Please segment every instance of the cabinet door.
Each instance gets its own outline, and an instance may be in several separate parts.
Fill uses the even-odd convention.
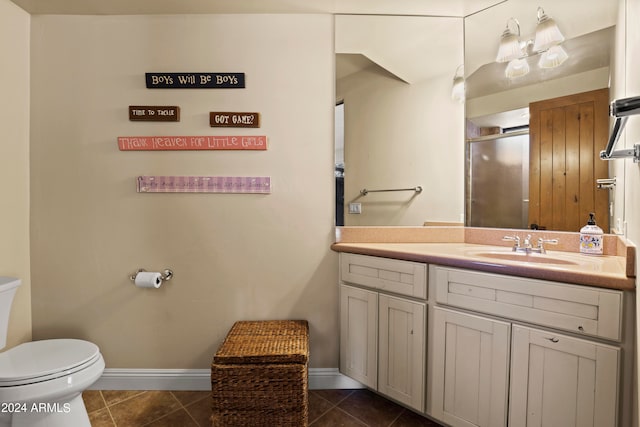
[[[426,334],[425,329],[426,304],[380,294],[379,299],[379,368],[378,391],[421,412],[424,411],[425,353]]]
[[[377,349],[378,297],[377,293],[344,285],[340,285],[340,371],[344,374],[371,388],[377,388]]]
[[[617,426],[617,403],[619,352],[618,348],[544,331],[513,325],[513,331],[509,427],[530,427],[539,426],[586,427]]]
[[[455,427],[469,427],[474,426],[497,427],[506,426],[507,412],[510,324],[490,319],[435,307],[433,313],[432,324],[433,338],[431,342],[432,350],[431,415]]]

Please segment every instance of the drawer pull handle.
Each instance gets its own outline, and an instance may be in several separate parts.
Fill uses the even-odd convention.
[[[546,338],[553,343],[558,343],[559,341],[559,339],[555,337],[551,338]]]

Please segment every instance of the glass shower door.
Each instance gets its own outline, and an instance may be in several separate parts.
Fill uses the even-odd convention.
[[[470,185],[468,190],[470,194],[469,215],[469,226],[478,227],[521,228],[529,228],[528,221],[529,167],[529,134],[520,134],[514,135],[500,134],[490,138],[483,137],[469,142],[469,162]]]

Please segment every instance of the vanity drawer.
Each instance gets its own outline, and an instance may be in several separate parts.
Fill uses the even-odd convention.
[[[340,279],[344,282],[366,286],[372,288],[423,299],[427,297],[427,264],[371,256],[340,253]]]
[[[435,284],[435,300],[439,303],[494,315],[588,335],[621,341],[622,308],[622,292],[618,291],[532,279],[455,269],[433,266],[430,275]]]

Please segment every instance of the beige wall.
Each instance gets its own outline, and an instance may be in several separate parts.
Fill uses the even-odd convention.
[[[58,16],[32,16],[32,188],[33,337],[39,338],[68,336],[89,339],[101,346],[108,368],[208,368],[213,353],[234,321],[243,319],[306,318],[311,324],[311,366],[337,367],[337,255],[329,249],[334,240],[333,219],[333,17],[329,15]],[[265,152],[119,152],[116,146],[117,136],[152,135],[217,135],[267,134],[270,148]],[[139,175],[170,175],[271,176],[273,188],[271,195],[204,194],[136,194],[135,177]],[[246,72],[246,89],[174,90],[145,89],[144,72]],[[128,122],[128,105],[180,105],[180,123]],[[261,129],[210,129],[209,111],[261,112]],[[157,290],[137,289],[128,278],[138,268],[158,270],[170,266],[176,277]]]
[[[2,133],[0,145],[0,214],[0,275],[17,277],[22,280],[22,285],[18,290],[12,308],[7,346],[11,346],[31,339],[31,292],[29,263],[29,62],[30,16],[8,0],[0,0],[0,55],[2,62],[0,77],[0,91],[3,100],[0,104],[0,129]]]
[[[610,67],[603,67],[597,69],[584,72],[521,87],[467,100],[465,105],[467,117],[474,118],[529,107],[530,103],[573,94],[606,88],[610,86]]]
[[[463,212],[464,148],[464,106],[451,100],[451,83],[457,66],[462,63],[462,20],[451,19],[451,27],[446,37],[459,38],[458,50],[438,60],[449,62],[448,72],[410,84],[403,82],[379,67],[374,66],[342,78],[337,84],[337,99],[344,101],[345,121],[345,225],[422,225],[426,220],[449,221],[462,221]],[[386,189],[414,187],[419,185],[423,187],[421,195],[409,192],[375,193],[360,198],[361,189]],[[361,203],[362,214],[348,214],[349,202]]]

